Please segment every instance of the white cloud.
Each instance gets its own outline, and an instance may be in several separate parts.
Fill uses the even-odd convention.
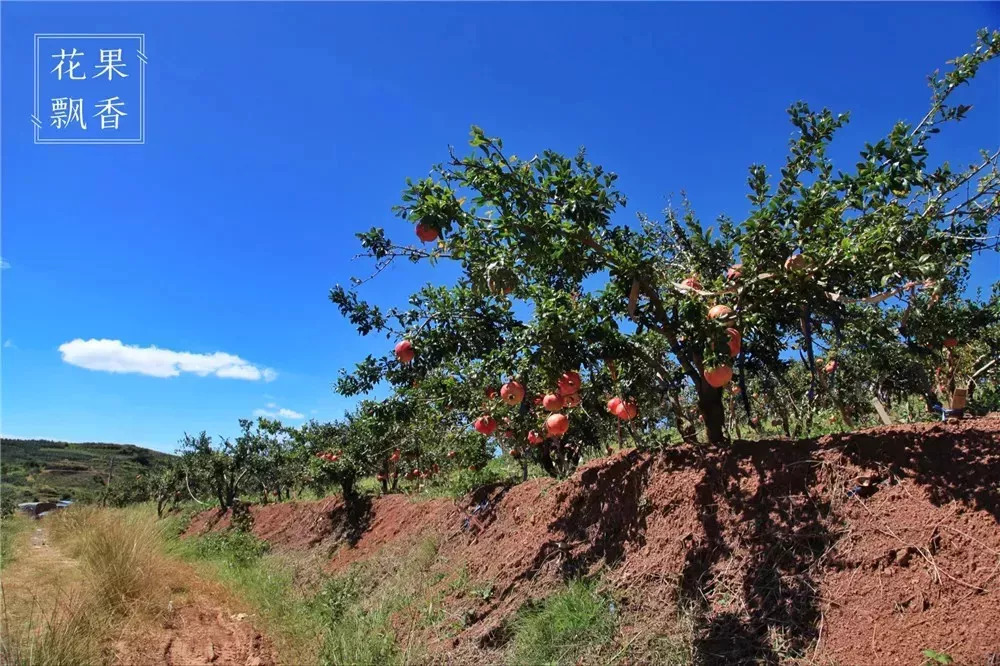
[[[282,418],[292,420],[300,420],[304,418],[304,414],[295,411],[287,408],[279,407],[274,403],[267,403],[267,409],[258,409],[253,412],[254,416],[275,419]]]
[[[7,339],[3,344],[3,347],[6,348],[17,349],[17,347],[13,342],[11,339]]]
[[[207,354],[174,351],[153,346],[145,347],[123,344],[120,340],[100,339],[84,340],[79,338],[59,346],[64,362],[87,369],[116,373],[136,373],[156,377],[174,377],[186,372],[202,376],[213,375],[223,378],[272,381],[278,374],[271,369],[258,367],[237,356],[222,352]]]
[[[5,260],[1,257],[0,258],[0,270],[5,270],[11,268],[11,264]]]

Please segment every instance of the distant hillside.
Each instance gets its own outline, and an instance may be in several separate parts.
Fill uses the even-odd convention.
[[[0,479],[5,501],[37,501],[65,499],[84,500],[96,497],[102,487],[100,479],[106,478],[110,459],[114,457],[114,475],[144,473],[164,464],[174,456],[129,444],[91,443],[73,443],[44,440],[29,440],[2,438],[0,442]]]

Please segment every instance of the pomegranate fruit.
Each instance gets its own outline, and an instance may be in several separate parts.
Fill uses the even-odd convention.
[[[618,418],[626,421],[634,419],[637,415],[637,405],[633,402],[621,401],[615,413]]]
[[[531,446],[538,446],[544,441],[544,437],[536,431],[532,430],[533,431],[529,431],[527,436],[528,442]]]
[[[398,360],[402,363],[410,363],[413,359],[415,354],[413,344],[408,340],[403,340],[395,345],[394,352]]]
[[[704,372],[704,378],[713,388],[721,388],[731,381],[733,374],[731,366],[721,365],[713,368],[706,368]]]
[[[542,404],[545,409],[552,412],[557,411],[564,406],[563,400],[558,394],[546,394],[542,400]]]
[[[572,408],[576,407],[580,405],[582,400],[578,394],[574,393],[573,394],[565,395],[563,399],[564,406],[568,408]]]
[[[581,384],[581,377],[576,371],[568,371],[561,375],[557,383],[560,395],[566,396],[577,393]]]
[[[489,416],[482,416],[474,421],[474,428],[480,433],[486,436],[490,435],[496,430],[497,424],[493,418]]]
[[[614,398],[609,399],[606,406],[608,411],[613,414],[617,414],[617,411],[622,402],[621,398],[617,397],[612,397]]]
[[[692,289],[698,290],[702,290],[702,286],[697,276],[692,276],[682,280],[681,284]]]
[[[552,414],[546,419],[545,424],[547,432],[552,436],[557,437],[566,433],[569,426],[569,421],[566,415],[556,413],[558,414]]]
[[[524,387],[518,381],[511,381],[506,383],[501,387],[500,394],[502,400],[509,405],[514,405],[518,404],[523,400],[525,393]]]
[[[946,348],[951,348],[955,347],[959,343],[957,339],[953,337],[949,337],[944,340],[942,344]]]
[[[712,307],[708,312],[708,319],[712,320],[719,319],[727,319],[731,317],[733,313],[732,309],[725,305],[719,304]]]
[[[432,227],[422,222],[417,224],[415,229],[417,237],[423,242],[430,242],[436,240],[440,233]]]

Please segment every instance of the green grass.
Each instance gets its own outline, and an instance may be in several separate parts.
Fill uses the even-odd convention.
[[[0,570],[12,563],[16,556],[16,550],[14,547],[14,542],[16,538],[28,525],[28,517],[13,515],[12,516],[0,517]]]
[[[433,609],[425,606],[430,586],[441,579],[430,572],[438,557],[438,542],[430,536],[397,553],[386,553],[372,560],[356,564],[341,574],[315,579],[316,562],[302,561],[300,556],[270,552],[267,545],[250,535],[227,531],[170,542],[169,551],[195,564],[209,577],[219,581],[259,612],[267,631],[275,640],[283,660],[294,663],[394,665],[419,661],[420,650],[409,641],[415,627],[444,620]]]
[[[514,620],[510,663],[515,664],[549,665],[576,664],[586,655],[593,652],[612,640],[616,632],[617,622],[613,600],[597,590],[595,584],[579,580],[572,582],[563,590],[549,597],[540,604],[523,609]]]

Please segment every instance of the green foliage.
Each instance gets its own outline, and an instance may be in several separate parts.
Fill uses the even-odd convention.
[[[515,449],[557,476],[571,471],[587,450],[599,450],[617,425],[601,406],[612,394],[638,401],[640,418],[629,424],[627,435],[640,443],[668,423],[689,440],[697,429],[686,408],[694,404],[710,442],[725,441],[725,393],[709,384],[706,371],[723,366],[733,370],[740,388],[753,379],[769,391],[780,385],[797,404],[795,417],[807,431],[817,410],[832,405],[848,420],[870,402],[862,397],[873,385],[886,396],[929,391],[913,347],[946,331],[981,331],[988,321],[949,303],[967,281],[971,255],[993,249],[988,223],[1000,214],[999,154],[983,154],[980,162],[960,171],[929,166],[930,144],[943,127],[961,120],[970,108],[950,99],[988,61],[1000,54],[1000,32],[982,31],[972,53],[956,59],[944,77],[932,76],[932,108],[915,126],[899,122],[884,139],[865,145],[854,168],[835,167],[827,148],[849,117],[796,102],[787,111],[794,130],[785,165],[772,177],[763,165],[752,165],[748,182],[753,211],[739,223],[720,217],[714,227],[704,227],[686,198],[657,221],[642,215],[638,227],[615,225],[613,216],[626,202],[613,173],[589,162],[582,151],[572,159],[547,150],[526,160],[505,152],[502,141],[473,126],[468,156],[451,155],[424,180],[408,181],[396,213],[405,223],[435,230],[440,237],[431,248],[394,243],[380,227],[358,235],[378,274],[397,258],[413,261],[456,261],[462,273],[451,286],[426,286],[410,297],[408,307],[384,310],[361,300],[355,288],[333,287],[329,298],[362,334],[409,340],[416,353],[411,362],[369,356],[338,380],[338,390],[347,395],[367,393],[384,381],[392,387],[393,422],[402,431],[425,432],[439,452],[483,414],[503,422],[487,448]],[[530,402],[511,407],[483,397],[485,390],[515,378],[533,396],[554,390],[559,375],[570,369],[584,374],[583,406],[570,410],[570,433],[522,452],[528,430],[539,430],[546,413]],[[817,347],[845,360],[844,382],[823,380],[817,370]],[[882,353],[866,355],[858,347],[871,331]],[[741,350],[731,359],[728,327],[742,337]],[[731,315],[712,318],[711,307],[729,307]],[[458,451],[466,457],[478,453],[474,440]],[[749,421],[750,397],[740,398]]]
[[[936,664],[950,665],[955,663],[953,658],[946,653],[930,649],[922,650],[922,655],[925,657],[926,661],[924,662],[925,666],[932,666]]]
[[[243,569],[253,566],[269,551],[269,544],[246,531],[234,530],[227,530],[219,532],[213,532],[195,539],[191,552],[196,557],[206,559],[215,560],[230,568]]]
[[[156,474],[173,460],[173,456],[128,444],[88,443],[73,443],[44,440],[26,440],[3,438],[0,444],[2,455],[0,462],[0,482],[4,491],[0,494],[4,505],[33,501],[57,501],[63,499],[84,500],[99,499],[104,493],[110,466],[112,473],[112,483],[142,475]]]
[[[372,612],[360,612],[353,608],[351,612],[345,613],[338,621],[329,628],[321,653],[321,663],[325,665],[356,664],[360,666],[379,666],[401,663],[400,653],[388,612],[382,609]]]
[[[613,600],[595,589],[594,584],[581,581],[573,581],[563,590],[551,596],[539,605],[522,610],[514,621],[512,661],[519,664],[576,664],[581,656],[611,640],[616,630],[616,613]]]

